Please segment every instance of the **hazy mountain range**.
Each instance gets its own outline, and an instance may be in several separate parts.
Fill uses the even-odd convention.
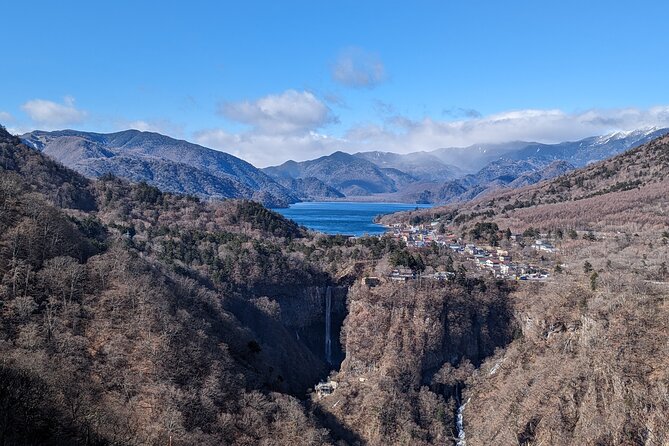
[[[516,141],[504,144],[476,145],[464,148],[443,148],[428,152],[418,152],[403,154],[376,151],[351,154],[339,152],[313,160],[301,162],[289,161],[279,166],[264,168],[264,172],[276,179],[295,179],[314,178],[337,190],[348,197],[371,197],[384,200],[435,203],[447,203],[472,199],[501,189],[522,187],[558,176],[575,168],[610,157],[667,133],[669,129],[652,128],[628,132],[618,132],[607,135],[586,138],[578,141],[549,144]]]
[[[448,148],[404,154],[376,151],[351,154],[340,151],[312,160],[298,162],[290,160],[280,165],[260,169],[230,154],[155,133],[133,130],[104,134],[68,130],[49,132],[35,131],[21,136],[25,143],[85,175],[94,178],[109,174],[135,181],[143,181],[167,191],[214,198],[250,198],[271,207],[285,206],[298,201],[340,199],[371,199],[376,200],[433,203],[448,203],[472,199],[500,190],[525,186],[558,176],[575,168],[610,157],[669,132],[669,129],[653,128],[586,138],[578,141],[549,144],[517,141],[501,144],[487,144],[458,148]]]

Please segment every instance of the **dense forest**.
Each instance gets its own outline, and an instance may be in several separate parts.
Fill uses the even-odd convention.
[[[193,196],[169,194],[145,183],[133,184],[109,175],[91,181],[49,159],[0,128],[0,445],[115,445],[456,444],[456,412],[462,403],[467,444],[639,444],[662,444],[669,441],[667,351],[669,226],[658,168],[636,175],[644,147],[608,164],[596,165],[518,192],[519,204],[537,190],[573,191],[561,201],[503,210],[517,198],[507,195],[493,202],[395,216],[415,224],[436,219],[470,238],[488,242],[507,239],[511,231],[525,231],[527,238],[560,231],[559,271],[549,283],[529,284],[498,280],[479,271],[444,247],[410,248],[391,236],[353,238],[314,234],[254,202],[243,200],[205,202]],[[610,198],[615,214],[599,226],[556,209],[555,218],[533,218],[538,211]],[[639,216],[623,221],[623,198],[637,190],[649,197]],[[579,178],[597,174],[609,181],[576,196]],[[385,280],[394,268],[409,268],[418,279],[399,282]],[[315,395],[314,384],[330,380],[338,385],[331,395]],[[450,272],[450,280],[423,280],[420,273]],[[331,323],[333,354],[324,350],[327,323]],[[652,144],[660,161],[667,141]],[[641,182],[633,188],[614,186],[623,180]]]

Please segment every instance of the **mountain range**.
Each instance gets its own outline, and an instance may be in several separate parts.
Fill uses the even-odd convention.
[[[184,141],[175,139],[156,133],[131,130],[108,134],[64,130],[52,132],[36,131],[20,136],[24,143],[36,149],[87,176],[95,178],[110,174],[136,182],[144,181],[165,191],[182,193],[214,198],[250,198],[271,207],[282,206],[299,201],[295,193],[280,184],[249,163],[229,154]]]
[[[382,217],[383,223],[435,227],[444,242],[456,236],[462,244],[498,244],[517,264],[550,270],[549,281],[502,280],[472,265],[473,260],[444,247],[408,247],[392,236],[351,238],[315,234],[250,200],[204,201],[108,176],[93,181],[20,142],[0,126],[0,340],[0,408],[0,442],[9,445],[248,445],[252,444],[359,445],[445,445],[466,437],[467,444],[633,445],[669,443],[667,381],[668,287],[669,134],[610,158],[575,169],[557,178],[454,206],[441,206]],[[422,280],[394,280],[393,267],[417,268]],[[508,167],[508,159],[482,171],[477,181],[487,181]],[[535,252],[536,238],[554,244],[559,253]],[[452,267],[452,280],[435,280],[439,271],[446,275]],[[556,172],[565,160],[548,164]]]
[[[463,148],[443,148],[428,152],[418,152],[403,154],[375,151],[358,153],[351,155],[341,152],[304,162],[287,161],[283,165],[262,169],[266,173],[276,179],[294,179],[315,178],[350,198],[362,196],[394,201],[429,203],[449,203],[465,201],[501,190],[525,186],[556,177],[569,171],[609,157],[668,133],[669,129],[650,128],[628,132],[618,132],[607,135],[586,138],[578,141],[549,144],[517,141],[504,144],[475,145]]]
[[[67,130],[50,132],[36,131],[22,135],[23,142],[88,177],[96,178],[109,174],[134,181],[142,181],[166,191],[189,194],[207,198],[246,198],[261,202],[269,207],[281,207],[300,201],[341,199],[410,202],[443,204],[466,201],[495,192],[534,184],[612,156],[668,133],[669,129],[650,128],[628,132],[621,132],[555,144],[517,141],[501,144],[484,144],[458,148],[446,148],[402,154],[374,151],[351,154],[340,151],[308,161],[288,161],[280,165],[260,169],[230,154],[156,133],[133,130],[104,134]]]

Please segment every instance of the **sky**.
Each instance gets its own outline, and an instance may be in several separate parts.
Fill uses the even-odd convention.
[[[261,167],[294,160],[312,159],[336,151],[382,150],[403,153],[447,147],[517,140],[557,142],[612,132],[654,126],[669,127],[669,33],[665,32],[669,5],[665,0],[609,1],[450,1],[226,1],[39,1],[23,0],[4,3],[0,63],[0,122],[13,133],[70,128],[87,131],[110,132],[133,128],[161,133],[231,153]]]

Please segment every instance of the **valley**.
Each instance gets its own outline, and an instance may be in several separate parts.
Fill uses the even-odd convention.
[[[669,116],[668,1],[482,2],[276,2],[46,1],[23,0],[2,3],[3,50],[0,64],[0,446],[669,446]]]
[[[408,210],[379,218],[390,232],[377,236],[326,235],[310,231],[247,199],[205,202],[194,196],[171,194],[143,182],[134,184],[108,174],[92,181],[66,168],[5,132],[0,137],[2,232],[0,239],[2,364],[0,368],[0,403],[11,410],[0,428],[0,437],[8,444],[150,444],[270,444],[462,444],[534,444],[620,444],[667,441],[663,333],[666,329],[669,239],[666,205],[667,136],[548,181],[458,205]]]

